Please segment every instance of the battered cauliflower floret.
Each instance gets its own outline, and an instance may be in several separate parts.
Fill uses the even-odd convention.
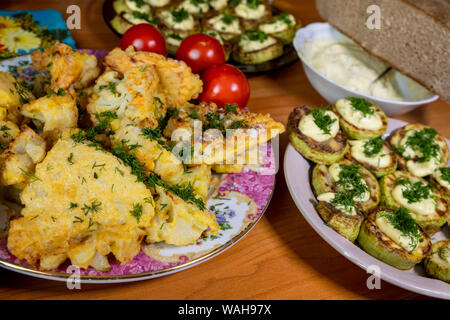
[[[0,121],[0,147],[2,150],[7,148],[8,145],[10,141],[14,139],[20,132],[19,128],[14,122],[6,120],[7,121],[1,120]]]
[[[42,128],[44,132],[56,129],[70,128],[74,128],[77,126],[78,116],[78,110],[75,98],[76,94],[74,90],[65,91],[61,89],[56,92],[53,91],[41,98],[34,100],[29,103],[24,105],[21,110],[22,115],[28,118],[30,118],[38,122],[38,126]]]
[[[62,43],[56,43],[55,45],[42,51],[38,50],[34,51],[31,55],[34,68],[39,71],[46,70],[50,74],[51,80],[51,89],[55,91],[61,88],[66,89],[73,86],[76,89],[81,89],[89,86],[98,76],[101,70],[97,58],[93,55],[91,55],[86,52],[78,52],[67,45]]]
[[[34,99],[33,94],[24,86],[22,81],[18,80],[15,76],[9,73],[0,71],[0,120],[10,120],[19,125],[22,118],[21,116],[19,108],[22,104]]]
[[[33,180],[35,178],[33,174],[34,170],[36,164],[42,161],[46,153],[46,144],[44,140],[30,128],[25,124],[21,126],[21,132],[9,143],[8,147],[0,156],[0,184],[4,186],[17,184]]]
[[[152,221],[152,226],[148,231],[149,234],[144,241],[148,244],[164,241],[169,244],[178,245],[186,245],[194,243],[200,238],[203,233],[210,234],[217,234],[220,228],[215,218],[214,214],[200,209],[196,206],[188,203],[171,193],[166,191],[162,188],[157,186],[156,191],[158,196],[156,199],[156,213]]]
[[[97,80],[87,106],[87,111],[91,116],[91,120],[96,123],[96,114],[108,111],[115,112],[120,120],[130,121],[141,126],[156,128],[158,125],[158,120],[164,118],[166,111],[166,103],[164,95],[160,91],[159,78],[153,66],[137,65],[132,67],[122,75],[115,71],[105,71]]]
[[[143,63],[148,66],[154,66],[160,79],[162,88],[167,100],[169,107],[176,107],[185,103],[190,100],[198,97],[202,90],[203,83],[200,79],[199,75],[192,73],[191,69],[182,61],[171,59],[155,53],[139,51],[136,53],[131,45],[125,52],[118,48],[113,49],[105,58],[105,64],[114,70],[124,73],[134,65]]]

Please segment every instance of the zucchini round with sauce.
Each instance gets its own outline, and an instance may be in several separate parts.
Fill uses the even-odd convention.
[[[331,164],[340,160],[343,158],[348,148],[347,138],[345,134],[340,130],[338,118],[333,112],[324,109],[314,108],[304,105],[294,109],[289,116],[287,128],[290,141],[296,150],[306,158],[316,163],[327,164]]]
[[[390,144],[398,156],[398,166],[400,170],[408,171],[412,174],[419,177],[424,177],[430,175],[437,169],[445,166],[448,161],[449,155],[449,150],[445,139],[436,132],[433,128],[420,124],[409,124],[394,132],[390,139]]]
[[[382,135],[385,133],[388,123],[388,119],[384,112],[376,105],[362,98],[348,97],[337,101],[333,107],[333,110],[339,117],[340,124],[345,133],[351,138],[356,140],[374,138]]]
[[[245,64],[257,64],[272,60],[282,55],[283,53],[283,44],[276,39],[262,32],[248,32],[240,36],[241,37],[236,45],[235,43],[235,48],[232,54],[233,59],[238,62]]]
[[[263,23],[258,26],[258,30],[263,32],[280,40],[283,44],[287,44],[291,43],[295,36],[296,31],[301,27],[301,23],[296,24],[295,18],[292,14],[286,13],[281,13],[281,14]]]
[[[383,205],[396,209],[402,207],[407,208],[416,222],[427,234],[433,234],[439,231],[440,227],[446,223],[448,216],[448,205],[446,201],[438,191],[432,188],[432,186],[425,180],[403,171],[397,171],[383,177],[380,181],[381,191],[381,201]]]
[[[363,215],[353,206],[345,206],[339,203],[338,197],[334,194],[323,194],[318,203],[316,209],[324,221],[329,226],[341,235],[352,242],[353,242],[357,239],[361,225],[364,219]]]
[[[216,12],[221,12],[225,10],[228,6],[228,0],[209,0],[209,4],[212,10]]]
[[[442,195],[446,200],[449,207],[450,207],[450,167],[445,167],[435,170],[433,173],[430,177],[430,182]],[[449,217],[450,219],[450,214]]]
[[[169,54],[175,56],[178,49],[181,43],[184,39],[185,37],[179,34],[172,32],[166,29],[163,33],[164,37],[166,41],[167,51]]]
[[[431,252],[429,256],[425,258],[424,263],[425,269],[428,275],[446,282],[450,284],[450,240],[443,240],[435,243],[431,246]]]
[[[195,17],[200,17],[206,14],[207,14],[210,9],[209,5],[208,0],[184,0],[179,4],[178,8],[184,8],[187,12]]]
[[[423,260],[430,251],[431,243],[429,236],[421,230],[411,217],[409,213],[405,208],[395,209],[384,207],[378,207],[368,214],[362,225],[358,238],[358,242],[362,249],[374,257],[394,267],[402,270],[406,270],[410,269]]]
[[[347,158],[360,164],[373,173],[378,178],[393,172],[397,170],[397,157],[387,141],[384,141],[380,136],[372,139],[358,140],[349,140],[350,147],[346,155]]]
[[[179,35],[184,38],[190,35],[200,32],[200,24],[188,11],[183,8],[175,8],[177,9],[162,10],[157,13],[157,19],[159,20],[160,30],[164,33],[170,32]]]
[[[241,0],[231,4],[233,14],[238,17],[241,21],[243,26],[246,31],[252,31],[257,30],[259,24],[271,17],[271,9],[269,3],[265,0]]]
[[[204,28],[208,30],[213,30],[217,32],[225,41],[235,42],[244,31],[239,19],[235,16],[231,14],[227,11],[225,11],[209,19],[205,20],[204,24]]]
[[[344,159],[329,166],[318,164],[313,168],[311,182],[314,192],[317,197],[323,194],[330,193],[344,193],[351,196],[351,200],[357,208],[363,212],[367,212],[375,208],[379,203],[381,198],[379,185],[377,180],[367,169],[360,165]]]

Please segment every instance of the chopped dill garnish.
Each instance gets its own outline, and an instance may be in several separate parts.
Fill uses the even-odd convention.
[[[440,169],[441,174],[441,178],[446,181],[450,183],[450,167],[445,167]]]
[[[368,115],[370,115],[374,114],[374,110],[371,104],[367,101],[365,99],[353,97],[350,97],[346,99],[349,100],[353,109],[357,110],[363,113],[364,117]]]
[[[372,139],[367,140],[364,144],[364,154],[368,157],[372,157],[376,155],[381,151],[384,141],[381,137],[377,137]]]
[[[336,184],[341,188],[339,189],[349,193],[354,197],[358,197],[365,193],[369,191],[368,186],[364,182],[364,180],[358,166],[356,165],[340,165],[341,171],[340,169],[338,180]]]
[[[71,202],[70,205],[69,210],[70,208],[70,210],[75,208],[79,206],[77,205],[79,204]]]
[[[74,217],[75,221],[74,219],[73,223],[80,223],[84,222],[84,220],[77,216]]]
[[[134,203],[132,210],[130,210],[131,215],[135,217],[138,223],[139,223],[140,219],[142,215],[143,210],[143,206],[141,204],[137,203],[135,205]]]
[[[69,157],[67,159],[68,161],[71,165],[74,164],[73,159],[73,153],[70,153]]]
[[[99,211],[102,203],[97,201],[93,201],[89,207],[86,203],[81,209],[86,217],[90,212],[95,213]]]
[[[181,9],[171,11],[172,19],[173,17],[174,22],[179,23],[189,18],[189,14],[187,10],[183,8],[179,8]]]
[[[426,162],[433,158],[440,156],[440,147],[435,141],[437,134],[436,130],[429,128],[424,128],[423,130],[415,131],[412,135],[408,136],[404,146],[399,148],[400,154],[404,152],[406,147],[411,147],[418,155],[416,160],[420,163]]]
[[[326,134],[330,134],[331,125],[338,120],[332,119],[329,115],[325,113],[325,110],[318,108],[314,108],[310,110],[314,120],[314,122],[321,131]]]
[[[433,193],[431,186],[421,181],[414,182],[414,183],[409,180],[399,178],[395,181],[399,185],[407,187],[402,191],[403,197],[407,199],[409,203],[413,203],[418,202],[422,200],[431,198],[435,199],[437,197]]]

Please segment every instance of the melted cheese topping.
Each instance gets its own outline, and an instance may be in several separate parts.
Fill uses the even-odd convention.
[[[389,221],[386,217],[381,216],[379,213],[375,221],[377,226],[380,230],[382,232],[397,244],[402,247],[409,252],[410,252],[415,249],[415,247],[411,245],[412,240],[408,237],[403,235],[400,230],[396,229]]]
[[[341,179],[339,179],[339,175],[342,170],[341,164],[335,163],[331,165],[330,165],[328,169],[329,172],[333,180],[333,181],[337,182]],[[365,202],[369,200],[370,198],[370,193],[366,191],[365,192],[359,195],[354,197],[354,201],[361,202]],[[363,185],[367,186],[367,185],[364,179],[359,180]]]
[[[384,144],[379,153],[369,157],[364,153],[364,145],[367,140],[351,140],[349,142],[351,146],[351,154],[353,158],[359,162],[363,162],[368,164],[374,167],[381,168],[385,168],[391,165],[391,157],[389,154],[389,149]]]
[[[261,18],[265,15],[266,11],[266,8],[264,4],[259,4],[256,8],[252,8],[247,5],[247,0],[245,0],[235,7],[235,11],[236,15],[242,18],[250,20],[256,20]]]
[[[374,112],[372,115],[367,114],[365,115],[360,111],[353,108],[350,100],[346,99],[341,99],[336,102],[336,108],[342,117],[348,122],[352,124],[358,128],[369,130],[376,130],[380,129],[383,125],[382,121],[378,113]]]
[[[445,188],[450,190],[450,183],[442,178],[442,172],[439,168],[438,170],[435,170],[432,175],[434,175],[433,176],[441,186],[445,187]]]
[[[338,134],[339,130],[339,123],[338,118],[332,111],[326,110],[325,114],[336,120],[332,123],[330,127],[329,134],[325,133],[318,127],[314,121],[314,118],[311,113],[307,115],[303,116],[298,125],[298,129],[305,135],[309,137],[318,142],[322,142],[334,137]]]
[[[276,43],[277,42],[275,38],[269,36],[263,41],[255,40],[251,40],[245,35],[244,34],[239,41],[239,45],[242,49],[243,52],[249,52],[258,51],[268,47]]]
[[[205,13],[209,11],[209,6],[207,2],[195,4],[190,0],[185,0],[185,1],[181,3],[180,8],[184,8],[187,11],[192,14],[200,14]]]
[[[173,16],[171,12],[169,11],[165,11],[161,12],[161,17],[164,23],[174,29],[185,30],[191,30],[195,27],[195,22],[194,18],[190,15],[188,17],[182,21],[178,22],[175,21]]]
[[[416,202],[410,203],[408,201],[403,195],[403,191],[407,189],[407,186],[402,185],[398,185],[392,190],[392,195],[394,199],[397,203],[403,207],[407,208],[413,215],[428,216],[434,215],[436,212],[436,203],[434,199],[430,198],[421,200]]]
[[[280,19],[276,18],[268,22],[264,23],[259,26],[259,29],[264,32],[269,34],[283,31],[289,28],[289,25],[282,19]],[[287,17],[291,23],[292,26],[296,25],[295,24],[295,19],[293,15],[289,14]]]
[[[168,5],[170,2],[170,0],[146,0],[151,6],[156,7],[162,7]]]
[[[350,206],[336,205],[333,204],[333,206],[343,214],[352,215],[352,216],[357,214],[356,208],[354,206],[348,207]],[[331,202],[334,198],[335,197],[335,193],[324,193],[320,195],[316,198],[320,201],[323,201],[331,204]]]
[[[212,26],[214,27],[214,29],[220,32],[230,33],[235,34],[241,34],[239,19],[235,19],[228,24],[223,21],[224,14],[220,14],[220,15],[214,17],[210,19],[209,19],[208,23]]]

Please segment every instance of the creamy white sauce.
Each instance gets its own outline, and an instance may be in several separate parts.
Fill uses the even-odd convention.
[[[124,12],[123,18],[129,22],[133,24],[150,23],[147,20],[140,18],[135,17],[132,13],[126,12],[125,14]]]
[[[219,11],[220,11],[227,7],[228,1],[229,0],[210,0],[209,4],[214,10]]]
[[[432,175],[442,187],[446,187],[445,188],[450,190],[450,183],[442,178],[442,172],[439,168],[438,170],[435,170]]]
[[[385,168],[391,165],[392,160],[389,154],[389,149],[384,144],[380,152],[370,157],[366,156],[364,152],[364,145],[368,140],[351,140],[349,142],[351,146],[351,154],[353,158],[359,162],[363,162],[377,168]]]
[[[306,55],[303,57],[312,64],[312,66],[327,77],[348,88],[362,93],[381,98],[392,100],[405,100],[395,89],[390,81],[385,77],[375,82],[373,81],[389,67],[389,66],[378,59],[370,55],[351,40],[318,39],[313,42],[306,43]]]
[[[330,134],[325,133],[315,124],[314,119],[311,113],[302,117],[298,125],[298,129],[305,135],[309,137],[318,142],[323,142],[331,138],[333,138],[338,134],[339,130],[339,124],[338,117],[331,111],[328,110],[324,113],[332,119],[336,120],[331,124],[330,129]]]
[[[352,216],[357,214],[357,211],[355,207],[353,206],[333,205],[334,207],[342,213],[349,215],[353,215]],[[335,193],[324,193],[320,195],[316,198],[320,201],[323,201],[331,204],[331,202],[334,198],[335,197]]]
[[[168,5],[170,2],[170,0],[146,0],[151,6],[156,7],[162,7]]]
[[[138,7],[135,1],[130,0],[126,0],[126,5],[133,11],[137,11],[143,13],[150,13],[150,8],[148,4],[144,4],[140,6],[142,7]]]
[[[236,15],[242,18],[248,19],[251,20],[256,20],[261,18],[265,15],[266,11],[266,7],[262,3],[255,8],[252,8],[247,5],[247,0],[243,0],[240,4],[235,7],[235,11]]]
[[[348,122],[352,124],[358,128],[369,130],[379,130],[383,125],[382,121],[377,111],[372,114],[368,114],[364,115],[364,113],[359,110],[353,108],[350,100],[346,99],[340,99],[336,102],[335,106],[338,111],[343,118]]]
[[[191,1],[192,0],[186,0],[182,2],[179,7],[182,8],[183,8],[187,11],[192,14],[200,14],[205,13],[209,11],[209,5],[206,1],[203,3],[198,3],[198,5],[194,5]]]
[[[277,18],[275,18],[269,22],[261,24],[259,27],[260,30],[264,32],[269,34],[283,31],[289,28],[289,26],[284,20]],[[289,14],[286,18],[290,20],[291,26],[295,26],[295,19],[293,15]]]
[[[339,179],[339,175],[342,170],[341,164],[335,163],[331,165],[330,165],[328,169],[329,172],[333,180],[333,181],[337,182],[341,179]],[[365,202],[369,200],[370,198],[370,192],[366,191],[362,193],[361,194],[354,197],[353,200],[359,202]],[[367,187],[367,184],[364,179],[361,178],[360,182]]]
[[[412,242],[410,238],[403,235],[401,231],[397,229],[391,224],[387,218],[379,214],[378,214],[376,218],[375,222],[377,226],[380,230],[383,233],[397,244],[409,252],[413,250],[414,250],[415,247],[411,245],[411,241]]]
[[[263,41],[255,40],[251,40],[245,35],[244,34],[239,41],[239,45],[241,48],[243,52],[249,52],[258,51],[268,47],[276,43],[277,42],[275,38],[269,36]]]
[[[190,15],[185,19],[179,22],[176,22],[173,17],[172,13],[169,11],[165,11],[161,12],[161,17],[164,23],[170,27],[174,29],[185,30],[191,30],[195,27],[195,22],[194,18]]]
[[[223,19],[224,15],[220,14],[208,20],[208,23],[216,30],[220,32],[236,34],[241,34],[239,19],[235,19],[229,24],[224,23],[222,19]]]
[[[425,217],[435,215],[436,213],[436,201],[431,198],[425,199],[415,202],[409,203],[407,199],[403,195],[403,191],[407,189],[407,186],[401,185],[396,185],[392,191],[392,195],[394,199],[400,206],[404,207],[410,211],[413,215],[417,216],[421,216]]]

